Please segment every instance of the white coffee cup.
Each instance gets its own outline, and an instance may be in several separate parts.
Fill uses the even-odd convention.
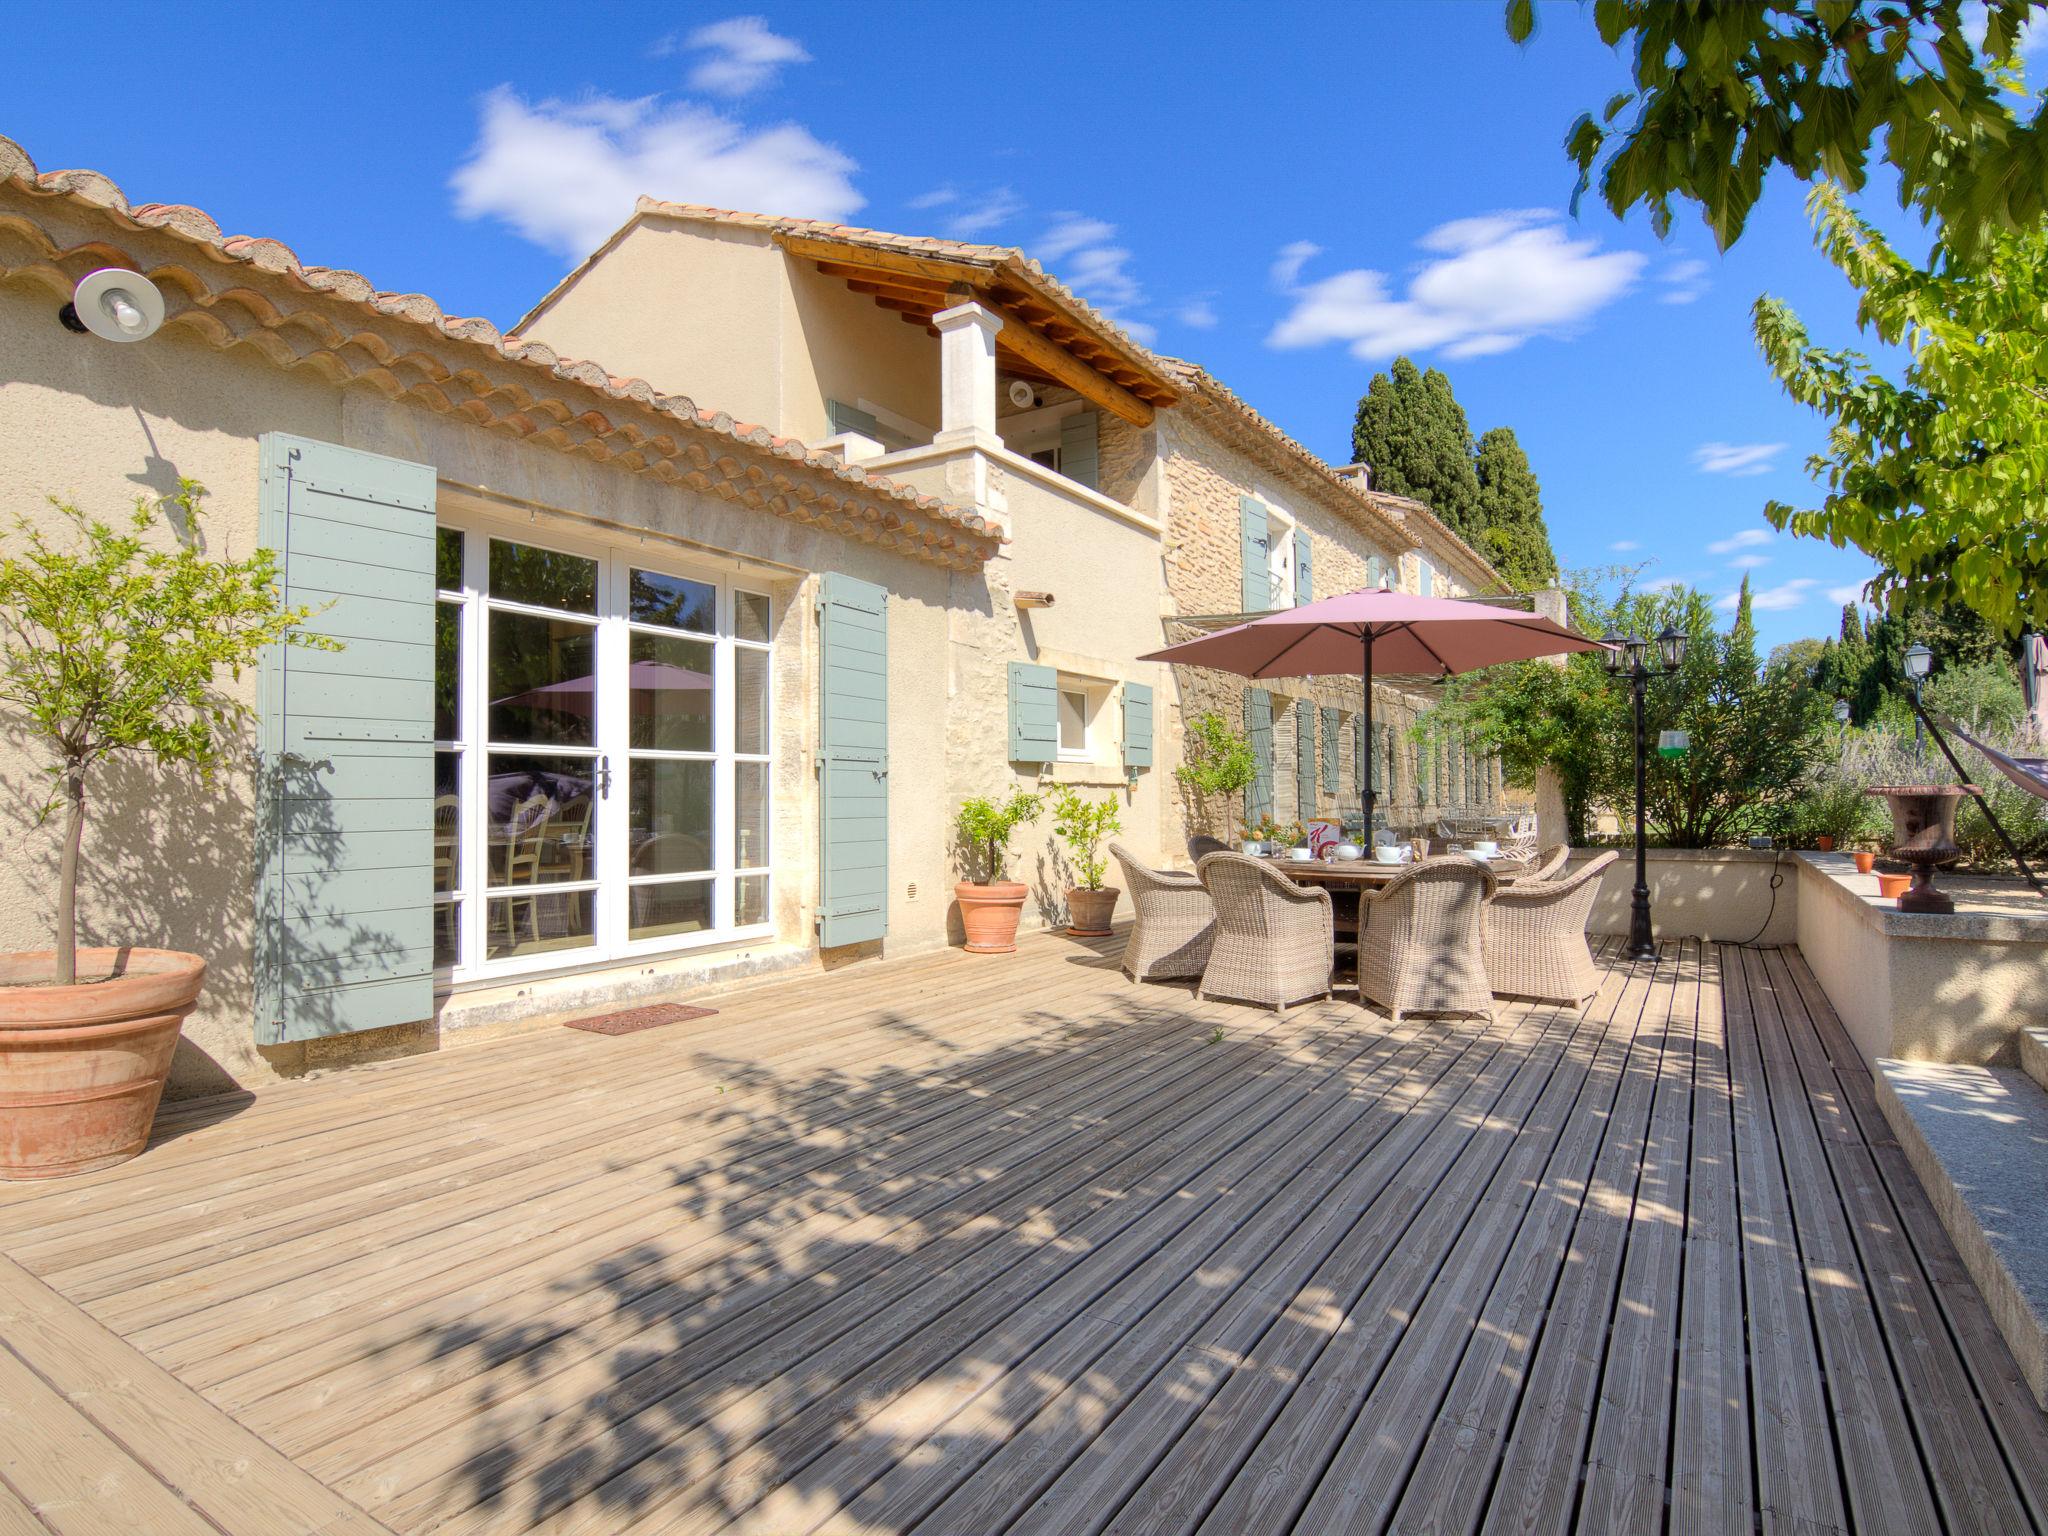
[[[1398,846],[1382,844],[1375,847],[1374,854],[1376,862],[1389,865],[1400,863],[1402,851]]]

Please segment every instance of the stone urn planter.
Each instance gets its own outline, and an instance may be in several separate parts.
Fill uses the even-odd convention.
[[[145,1147],[182,1026],[202,988],[206,963],[197,955],[156,949],[82,948],[77,951],[78,984],[53,985],[53,951],[0,954],[0,1180],[51,1179],[107,1167],[133,1157]]]
[[[1975,793],[1974,786],[1942,785],[1872,786],[1866,793],[1886,799],[1893,817],[1893,839],[1890,855],[1912,866],[1911,886],[1898,898],[1899,911],[1945,914],[1955,911],[1953,899],[1934,887],[1933,871],[1937,866],[1953,863],[1961,853],[1953,838],[1957,804],[1965,794]]]
[[[955,888],[955,896],[960,908],[966,942],[964,948],[970,953],[995,954],[1014,952],[1022,909],[1029,890],[1022,882],[1003,881],[989,884],[958,883]]]
[[[1113,914],[1120,894],[1120,889],[1106,886],[1094,889],[1071,888],[1066,893],[1070,935],[1078,937],[1101,937],[1111,934]]]

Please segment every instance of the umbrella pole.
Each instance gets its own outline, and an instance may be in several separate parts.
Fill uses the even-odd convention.
[[[1367,626],[1362,635],[1361,679],[1364,697],[1363,713],[1364,725],[1362,779],[1363,785],[1364,837],[1369,848],[1373,843],[1376,788],[1374,780],[1374,743],[1372,687],[1372,632]]]

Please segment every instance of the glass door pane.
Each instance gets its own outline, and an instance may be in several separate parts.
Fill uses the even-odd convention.
[[[720,740],[719,697],[721,690],[718,589],[714,583],[626,566],[620,584],[625,599],[627,732],[626,843],[629,868],[624,917],[625,941],[636,942],[709,932],[721,926],[718,897],[720,754],[731,749]]]

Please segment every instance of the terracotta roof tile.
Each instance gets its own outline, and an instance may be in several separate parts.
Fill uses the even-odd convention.
[[[204,247],[220,259],[245,263],[284,277],[310,292],[429,328],[454,343],[486,349],[505,361],[543,372],[554,382],[585,389],[600,399],[629,400],[754,455],[785,460],[871,494],[878,502],[900,505],[969,536],[962,548],[985,559],[1002,537],[977,511],[957,506],[748,423],[736,423],[728,413],[704,409],[685,397],[659,394],[644,378],[615,376],[595,362],[561,358],[548,347],[505,334],[486,319],[446,315],[428,295],[383,292],[354,271],[304,264],[289,246],[268,237],[224,235],[212,217],[186,204],[129,202],[117,183],[97,171],[74,169],[40,172],[22,146],[0,135],[0,184],[16,184],[33,193],[88,203],[129,227],[167,232]]]

